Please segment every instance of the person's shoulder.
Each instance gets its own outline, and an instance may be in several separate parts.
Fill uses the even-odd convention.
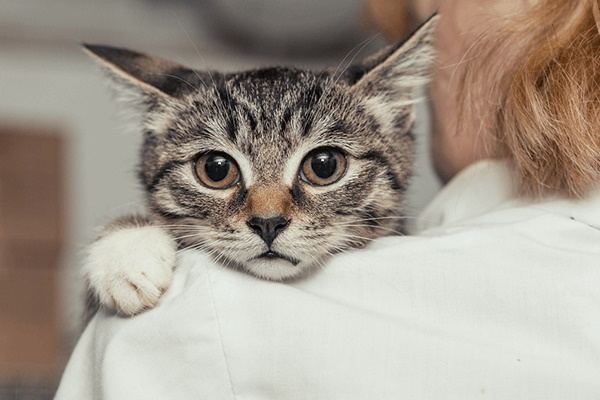
[[[456,224],[487,214],[496,209],[506,207],[506,204],[516,199],[516,186],[513,180],[513,175],[509,163],[496,160],[483,160],[467,167],[457,175],[447,184],[443,188],[424,210],[417,219],[414,233],[420,233],[427,230]]]

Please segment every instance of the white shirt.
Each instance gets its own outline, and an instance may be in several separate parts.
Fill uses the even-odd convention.
[[[367,248],[335,256],[322,270],[316,271],[307,279],[290,283],[267,282],[217,265],[200,253],[188,252],[181,258],[173,284],[157,308],[129,319],[99,313],[86,329],[68,365],[56,398],[62,399],[238,399],[315,400],[344,399],[513,399],[600,399],[600,190],[585,201],[547,200],[539,203],[516,198],[509,168],[504,163],[487,161],[468,168],[442,190],[418,221],[419,232],[416,236],[380,238]]]

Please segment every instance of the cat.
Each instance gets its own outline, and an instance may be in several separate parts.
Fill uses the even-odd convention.
[[[435,55],[433,39],[438,16],[434,15],[404,42],[387,48],[340,73],[330,70],[315,72],[302,69],[278,67],[231,73],[197,71],[163,60],[125,49],[94,45],[84,45],[90,55],[102,65],[118,88],[143,115],[143,144],[139,174],[146,196],[150,215],[123,217],[106,226],[90,247],[83,270],[89,289],[100,304],[126,316],[154,307],[171,282],[178,248],[198,249],[211,254],[216,260],[265,279],[282,280],[296,278],[322,263],[332,254],[397,231],[413,159],[414,88],[426,84]]]

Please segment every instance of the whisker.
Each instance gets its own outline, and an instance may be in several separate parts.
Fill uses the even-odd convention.
[[[200,233],[193,233],[195,234],[190,234],[174,237],[173,238],[174,240],[178,240],[193,237],[200,237],[203,235]]]
[[[157,75],[169,77],[177,79],[183,82],[194,89],[194,90],[198,91],[199,89],[186,80],[178,76],[170,74],[160,73],[148,73],[151,75]]]
[[[359,50],[358,50],[347,64],[346,66],[335,81],[334,84],[337,83],[356,58],[368,44],[370,44],[373,40],[379,36],[380,36],[381,32],[378,32],[378,33],[372,36],[366,40],[361,43],[362,45]]]
[[[180,57],[175,54],[176,53],[168,52],[171,54],[172,58],[176,59],[178,63],[185,65],[189,70],[193,71],[196,76],[204,86],[207,90],[209,87],[206,82],[202,77],[197,71],[197,70],[190,65],[187,61]],[[202,60],[206,67],[207,64]],[[182,26],[182,28],[185,33],[185,30]],[[181,27],[181,22],[178,20],[180,24]],[[196,88],[197,91],[200,88]],[[189,40],[189,35],[188,38]]]
[[[340,237],[365,240],[370,241],[376,240],[374,238],[364,237],[363,236],[346,233],[336,233],[335,236]]]
[[[354,56],[350,62],[351,63],[354,59],[364,48],[367,45],[373,40],[381,34],[381,32],[380,32],[368,38],[367,38],[350,50],[338,65],[336,69],[331,76],[335,77],[335,75],[346,60],[356,49],[360,47],[360,48]],[[344,72],[348,67],[347,65],[344,69]]]
[[[177,20],[182,30],[192,45],[205,66],[207,65],[206,61],[196,45],[181,22],[181,21],[177,16]],[[211,69],[205,69],[208,74],[215,88],[217,88],[217,85],[210,70]],[[199,79],[202,79],[199,75],[195,70],[196,69],[191,69],[195,72]]]
[[[366,39],[362,42],[357,45],[351,50],[347,54],[344,58],[338,65],[336,69],[331,76],[328,83],[325,85],[325,89],[321,97],[315,106],[313,112],[310,116],[311,118],[315,116],[317,112],[321,109],[327,96],[335,85],[337,84],[343,75],[355,59],[365,47],[381,34],[380,32]],[[358,47],[358,49],[351,59],[336,78],[336,74],[345,61]]]
[[[404,235],[401,232],[392,228],[387,227],[378,225],[360,224],[342,224],[338,225],[334,225],[337,227],[366,227],[374,229],[380,229],[388,231],[399,235]]]
[[[202,243],[200,243],[180,249],[176,251],[176,254],[178,254],[187,250],[198,250],[207,251],[209,254],[211,250],[208,248],[206,244]]]
[[[178,22],[182,30],[194,48],[197,54],[201,59],[204,65],[207,66],[206,60],[199,50],[197,46],[190,36],[181,22],[181,20],[177,17]],[[209,68],[206,68],[206,72],[209,76],[215,90],[215,92],[218,92],[218,86]],[[217,101],[215,103],[218,108],[220,108],[224,115],[228,115],[228,111],[222,103]],[[225,82],[225,93],[227,97],[228,104],[231,105],[231,98]],[[195,69],[191,68],[198,77],[200,79],[204,82],[198,73]],[[205,83],[205,87],[209,88],[208,87]]]
[[[383,217],[377,217],[363,218],[350,220],[346,220],[342,222],[334,224],[337,226],[340,226],[345,223],[351,223],[366,222],[370,221],[387,220],[394,219],[399,220],[416,219],[419,217],[407,216],[387,216]]]
[[[190,232],[205,233],[209,233],[213,231],[212,229],[208,227],[189,225],[155,225],[155,226],[169,231],[186,233]]]

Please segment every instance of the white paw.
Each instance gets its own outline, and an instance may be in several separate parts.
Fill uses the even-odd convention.
[[[91,245],[83,271],[87,283],[102,305],[114,309],[120,314],[129,316],[154,307],[171,284],[175,262],[176,246],[174,240],[164,231],[160,228],[151,226],[122,229],[108,234]]]

